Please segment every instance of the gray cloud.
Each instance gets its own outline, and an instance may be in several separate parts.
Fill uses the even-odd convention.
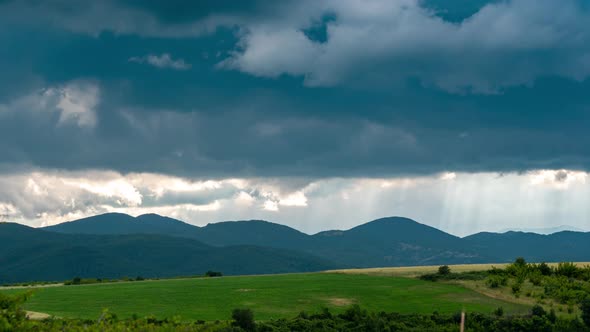
[[[433,174],[450,170],[470,172],[519,172],[535,169],[590,169],[587,126],[590,121],[586,58],[588,6],[579,1],[552,2],[523,0],[479,2],[457,18],[447,1],[373,1],[365,7],[355,0],[344,1],[284,2],[268,6],[268,2],[223,2],[166,3],[135,1],[106,1],[83,7],[74,2],[3,1],[0,40],[6,42],[6,62],[0,63],[0,70],[9,74],[0,78],[0,169],[13,165],[68,170],[103,169],[122,173],[143,172],[206,178],[247,177],[380,177]],[[128,63],[130,58],[182,70],[158,70]],[[219,63],[226,56],[225,65],[237,70],[220,70]],[[205,22],[213,28],[196,29]],[[220,55],[203,58],[202,53]]]
[[[146,63],[153,66],[159,68],[168,68],[176,70],[186,70],[191,69],[192,65],[188,63],[183,59],[173,59],[169,53],[164,53],[160,55],[156,55],[150,54],[145,56],[139,57],[132,57],[127,61],[142,64]]]
[[[521,171],[531,169],[588,169],[590,165],[586,152],[587,130],[578,127],[586,120],[574,121],[557,114],[532,110],[520,119],[507,115],[488,122],[472,117],[483,112],[472,106],[461,112],[440,109],[431,111],[413,107],[391,112],[393,118],[379,119],[369,113],[335,115],[309,112],[289,111],[290,100],[261,100],[258,96],[238,98],[216,111],[148,110],[111,104],[107,88],[82,81],[75,81],[25,95],[0,106],[0,149],[3,164],[15,163],[41,167],[80,170],[91,168],[109,169],[121,172],[152,172],[195,177],[260,177],[300,176],[314,178],[341,176],[347,177],[428,174],[449,170],[474,172],[485,171]],[[545,121],[536,124],[530,119],[536,116],[546,117],[553,127],[545,127]],[[563,130],[569,130],[569,137],[562,136]],[[462,136],[468,130],[469,137]]]
[[[237,52],[220,64],[223,68],[235,69],[258,76],[274,77],[284,74],[304,77],[307,86],[329,86],[369,80],[400,81],[413,77],[451,92],[498,93],[507,87],[533,84],[536,78],[555,75],[583,81],[590,73],[590,14],[578,1],[516,0],[489,4],[469,18],[459,23],[445,21],[415,0],[363,2],[351,0],[344,1],[299,2],[281,18],[272,17],[265,21],[248,22],[245,26]],[[337,18],[326,23],[327,40],[321,44],[306,37],[304,30],[311,22],[327,13],[332,13]]]
[[[432,176],[384,178],[333,178],[316,180],[301,178],[206,179],[184,178],[152,173],[136,173],[124,174],[108,171],[85,171],[75,172],[37,169],[0,176],[0,218],[36,226],[51,224],[107,212],[119,212],[132,214],[157,213],[177,218],[198,225],[226,220],[263,219],[286,224],[309,233],[330,229],[346,229],[376,218],[393,215],[403,215],[456,234],[464,235],[483,230],[493,231],[513,227],[516,221],[520,227],[542,227],[554,225],[555,220],[587,230],[588,211],[585,207],[590,193],[587,183],[588,173],[565,170],[528,172],[520,174],[508,173],[500,177],[493,173],[445,173]],[[558,175],[566,173],[566,181],[557,179]]]
[[[567,180],[568,174],[566,171],[562,170],[560,171],[558,171],[555,175],[555,180],[559,182],[565,182]]]

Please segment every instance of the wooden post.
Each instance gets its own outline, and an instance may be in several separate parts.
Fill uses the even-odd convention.
[[[463,310],[461,313],[460,331],[460,332],[464,332],[465,324],[465,313]]]

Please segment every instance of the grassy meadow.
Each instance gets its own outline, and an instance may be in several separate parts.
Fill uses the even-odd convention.
[[[33,289],[35,295],[25,304],[25,309],[45,313],[59,317],[96,319],[105,308],[123,318],[131,317],[135,314],[140,317],[151,315],[160,318],[179,316],[184,320],[228,320],[233,308],[251,308],[257,320],[295,317],[300,311],[317,312],[327,307],[334,312],[342,312],[354,303],[370,311],[429,314],[435,311],[442,313],[454,313],[464,309],[470,312],[490,313],[498,307],[503,307],[506,313],[527,313],[531,305],[514,303],[486,296],[460,285],[437,283],[410,278],[391,276],[337,273],[299,274],[161,280],[37,288]],[[7,293],[21,293],[24,289],[5,289]]]

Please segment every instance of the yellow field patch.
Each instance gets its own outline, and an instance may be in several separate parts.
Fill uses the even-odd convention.
[[[429,266],[396,267],[369,268],[363,269],[346,269],[325,271],[325,273],[361,274],[366,275],[391,276],[406,277],[417,277],[424,274],[435,273],[438,271],[439,265],[433,265]],[[496,264],[472,264],[450,265],[449,266],[452,272],[460,272],[483,271],[491,269],[493,267],[500,268],[504,268],[509,264],[505,263],[498,263]],[[576,266],[585,266],[590,265],[590,262],[576,262]],[[551,266],[557,266],[558,263],[547,263]]]
[[[327,299],[330,304],[334,306],[340,306],[338,307],[344,306],[348,306],[356,302],[355,301],[354,299],[346,298],[339,298],[333,297],[335,298],[329,298]]]

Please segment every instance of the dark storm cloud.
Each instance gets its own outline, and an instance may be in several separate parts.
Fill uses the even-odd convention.
[[[81,169],[98,168],[129,172],[144,171],[207,177],[248,176],[376,176],[457,171],[520,171],[537,168],[590,168],[587,126],[589,122],[590,83],[587,79],[590,62],[588,8],[579,1],[552,2],[527,0],[494,2],[472,1],[467,7],[440,0],[419,2],[404,0],[407,9],[394,8],[391,2],[375,1],[364,7],[353,1],[325,1],[309,3],[287,2],[269,7],[268,2],[218,2],[106,1],[87,6],[68,1],[44,2],[14,1],[0,2],[0,18],[21,17],[2,21],[0,42],[10,47],[0,49],[0,69],[5,73],[0,79],[0,160],[2,164],[25,164],[45,168]],[[485,31],[482,19],[502,20],[515,25]],[[398,25],[414,35],[392,28],[386,12],[398,13]],[[165,70],[147,62],[150,55],[166,62],[174,70]],[[362,29],[374,29],[374,40],[355,40]],[[547,22],[545,31],[526,30],[540,28],[538,21]],[[447,39],[435,30],[441,26],[449,34]],[[391,44],[389,31],[400,39]],[[353,43],[346,40],[347,31]]]

